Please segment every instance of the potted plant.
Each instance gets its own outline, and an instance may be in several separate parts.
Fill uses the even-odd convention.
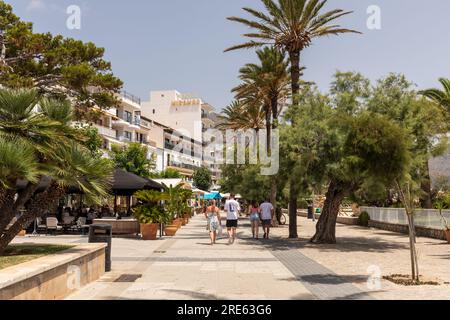
[[[159,228],[160,224],[167,223],[170,219],[170,215],[161,204],[161,201],[166,197],[160,192],[152,190],[146,190],[144,191],[140,191],[135,194],[136,198],[142,202],[142,203],[133,210],[133,214],[140,224],[141,234],[143,240],[157,240],[157,232]]]
[[[437,199],[435,207],[439,210],[439,214],[441,217],[442,223],[444,226],[444,231],[447,237],[447,241],[450,245],[450,221],[446,218],[442,212],[444,209],[448,208],[448,204],[450,203],[450,197],[449,195],[444,193],[440,193],[437,198]]]
[[[194,193],[190,190],[181,190],[180,193],[181,202],[180,207],[181,205],[182,218],[184,219],[184,223],[186,224],[188,223],[190,218],[191,218],[191,214],[192,210],[190,206],[188,205],[188,201],[192,198],[193,194]]]
[[[436,207],[439,211],[439,213],[443,222],[444,227],[444,231],[445,231],[448,243],[450,244],[450,223],[447,219],[443,214],[442,212],[445,207],[445,204],[443,200],[439,200],[436,205]]]

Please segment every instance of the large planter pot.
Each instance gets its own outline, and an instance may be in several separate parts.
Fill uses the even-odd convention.
[[[180,219],[175,219],[174,222],[175,225],[177,225],[178,229],[181,228],[182,224],[182,220]]]
[[[166,225],[165,228],[165,235],[170,237],[175,236],[175,235],[178,230],[178,226],[174,224],[170,225]]]
[[[450,245],[450,230],[449,230],[444,231],[446,232],[447,240]]]
[[[144,240],[156,240],[157,238],[157,232],[159,228],[159,225],[157,224],[141,224],[140,227],[142,238]]]

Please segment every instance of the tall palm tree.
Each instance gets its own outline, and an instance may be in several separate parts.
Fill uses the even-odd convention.
[[[437,89],[438,88],[421,91],[418,93],[421,94],[429,99],[434,101],[440,105],[445,108],[450,112],[450,80],[445,78],[440,78],[439,81],[442,84],[443,90]]]
[[[240,71],[240,79],[244,82],[231,90],[236,94],[236,98],[246,100],[257,99],[262,101],[266,122],[267,144],[267,150],[270,150],[271,142],[271,130],[277,128],[279,113],[279,103],[280,99],[287,98],[289,93],[289,83],[290,79],[288,73],[288,69],[289,63],[287,62],[283,53],[274,47],[267,47],[256,52],[261,64],[246,64]]]
[[[93,158],[91,154],[81,143],[86,139],[80,130],[71,126],[72,108],[68,102],[43,99],[39,98],[36,92],[32,90],[18,90],[0,89],[0,234],[0,254],[19,232],[37,217],[52,209],[59,198],[64,194],[68,187],[75,187],[81,190],[93,199],[98,200],[106,195],[112,172],[112,166],[108,160]],[[17,184],[18,179],[26,181],[24,189],[18,189]],[[20,209],[26,205],[29,210],[23,214]]]
[[[313,39],[331,35],[337,35],[345,33],[360,33],[354,30],[343,28],[339,25],[330,23],[353,12],[337,9],[321,13],[328,0],[261,0],[268,13],[261,12],[251,8],[242,8],[256,19],[256,21],[238,17],[231,17],[227,19],[243,24],[255,31],[243,35],[250,41],[229,48],[225,51],[254,48],[272,45],[288,53],[291,66],[291,85],[292,101],[294,105],[298,105],[299,101],[300,79],[301,70],[300,65],[301,52],[312,44]],[[290,221],[289,238],[297,238],[297,202],[298,192],[295,179],[291,179],[290,186],[289,213]]]

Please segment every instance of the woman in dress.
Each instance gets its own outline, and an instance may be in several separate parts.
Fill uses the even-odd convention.
[[[253,201],[251,206],[250,207],[249,211],[251,224],[253,237],[254,239],[258,239],[259,237],[260,216],[260,211],[258,203],[255,201]]]
[[[218,207],[216,206],[216,202],[214,199],[206,209],[205,217],[207,218],[207,230],[209,231],[211,240],[211,245],[215,245],[217,238],[217,233],[220,227],[221,222],[220,211]]]

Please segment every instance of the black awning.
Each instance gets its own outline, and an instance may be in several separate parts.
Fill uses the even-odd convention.
[[[122,169],[115,169],[112,182],[111,188],[112,194],[120,196],[129,196],[133,195],[136,191],[153,189],[154,190],[159,190],[163,189],[163,186],[156,182],[150,179],[147,179],[126,171]],[[45,176],[40,183],[38,187],[37,192],[43,192],[49,187],[51,182],[51,178]],[[25,180],[18,180],[16,186],[17,190],[23,190],[29,183]],[[73,187],[69,187],[67,194],[82,194],[83,192],[79,188]]]
[[[133,195],[136,191],[152,189],[156,190],[160,190],[164,187],[158,183],[150,179],[147,179],[126,171],[122,169],[116,169],[114,173],[113,183],[111,188],[114,195],[124,196],[128,196]]]

